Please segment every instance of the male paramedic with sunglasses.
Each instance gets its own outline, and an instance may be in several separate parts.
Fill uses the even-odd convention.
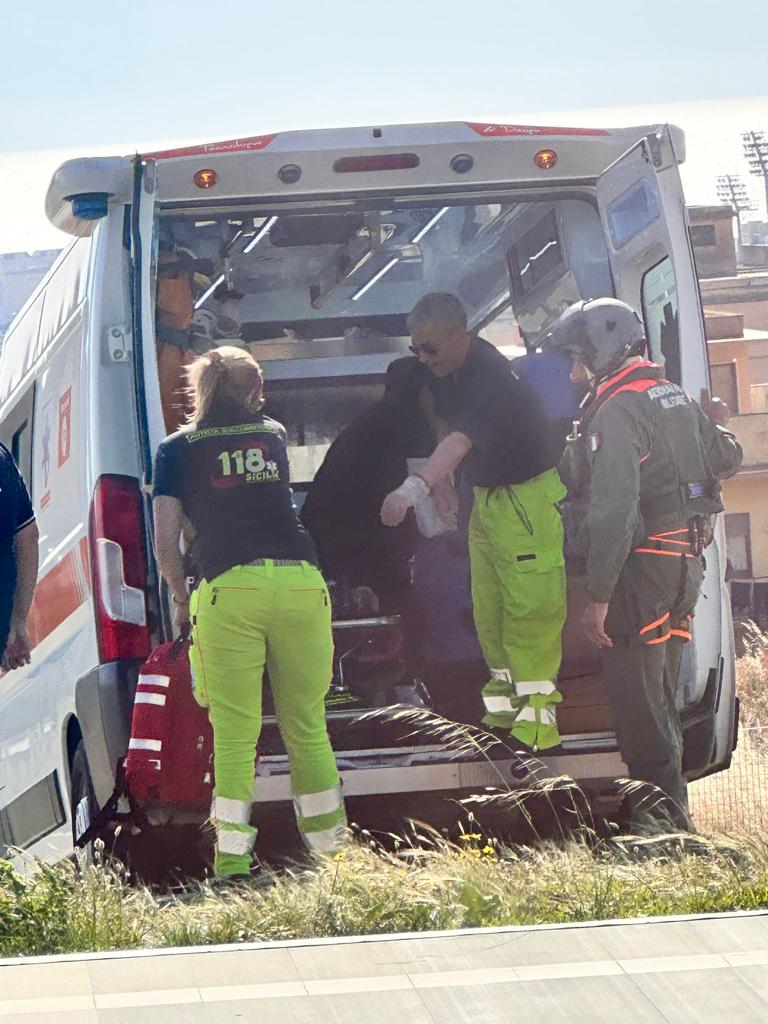
[[[516,749],[545,750],[559,744],[555,705],[562,699],[555,686],[561,658],[561,633],[565,618],[565,579],[562,524],[557,504],[566,494],[555,467],[562,446],[547,420],[533,391],[513,373],[509,361],[491,344],[469,332],[464,307],[452,293],[425,294],[408,317],[414,353],[433,376],[436,414],[448,424],[448,431],[418,475],[412,475],[386,497],[380,513],[383,524],[395,527],[415,504],[459,469],[463,482],[474,490],[469,532],[474,617],[480,644],[491,675],[482,692],[486,713],[483,721],[495,729],[509,732]]]

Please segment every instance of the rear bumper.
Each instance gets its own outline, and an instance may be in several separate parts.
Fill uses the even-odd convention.
[[[477,792],[487,788],[502,789],[526,786],[526,778],[516,778],[511,771],[520,763],[514,760],[452,759],[442,749],[421,747],[410,750],[399,749],[362,752],[337,752],[337,761],[342,778],[345,797],[353,797],[421,793],[434,793],[444,796],[468,791]],[[626,767],[616,751],[584,754],[565,754],[541,758],[552,776],[567,776],[586,788],[597,788],[626,774]],[[270,756],[259,759],[253,800],[259,804],[289,801],[291,797],[289,769],[286,757]]]
[[[132,711],[138,673],[138,662],[119,661],[99,665],[78,681],[76,688],[76,712],[83,738],[92,782],[99,806],[103,806],[112,794],[115,783],[115,771],[118,760],[125,755],[129,743]]]

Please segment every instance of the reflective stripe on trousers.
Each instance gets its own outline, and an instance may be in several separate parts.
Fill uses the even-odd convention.
[[[338,849],[346,834],[346,818],[341,788],[340,784],[334,787],[313,794],[294,794],[293,801],[299,831],[306,845],[311,851],[319,853],[330,853]]]
[[[548,694],[555,691],[555,685],[552,680],[517,681],[514,685],[518,697],[527,697],[534,694]]]
[[[483,700],[486,711],[491,714],[503,712],[516,713],[520,718],[525,707],[526,699],[535,694],[550,694],[555,692],[555,684],[550,680],[522,681],[512,682],[510,673],[506,670],[491,669],[492,682],[496,681],[506,683],[516,699],[514,703],[512,697],[503,694],[483,692]],[[491,683],[485,690],[493,688]]]
[[[343,806],[341,791],[341,785],[314,794],[294,795],[293,801],[297,819],[302,820],[321,816],[339,811]]]
[[[217,825],[217,853],[238,856],[247,856],[252,853],[256,836],[256,829],[249,828],[247,832]]]
[[[557,745],[560,741],[557,725],[556,704],[562,700],[562,696],[556,689],[554,682],[550,680],[520,681],[516,686],[518,694],[522,696],[525,702],[519,712],[512,729],[512,735],[536,749],[544,749]]]
[[[301,835],[308,848],[314,853],[333,853],[339,850],[346,836],[346,826],[344,821],[327,829],[316,831],[307,831]]]
[[[512,703],[510,697],[504,696],[489,696],[483,695],[483,701],[486,711],[491,714],[503,712],[514,713],[517,709]]]
[[[218,796],[214,796],[212,816],[217,823],[243,825],[249,824],[252,803]]]
[[[500,716],[494,724],[504,727],[510,725],[516,713],[519,703],[515,698],[513,682],[511,672],[506,668],[498,668],[490,667],[491,678],[482,689],[482,696],[487,716],[495,715]],[[486,724],[493,724],[486,717]]]
[[[538,722],[544,725],[556,725],[556,711],[554,707],[546,707],[538,708],[531,706],[525,706],[518,713],[515,725],[519,722]]]
[[[257,830],[249,825],[252,803],[215,795],[213,800],[211,816],[216,828],[218,853],[242,857],[249,856],[253,851]]]

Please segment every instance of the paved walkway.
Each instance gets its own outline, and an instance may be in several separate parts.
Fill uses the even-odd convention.
[[[521,929],[494,929],[427,935],[172,950],[0,961],[0,1024],[244,1024],[278,1021],[282,1024],[464,1024],[602,1024],[757,1024],[768,1019],[768,913]]]

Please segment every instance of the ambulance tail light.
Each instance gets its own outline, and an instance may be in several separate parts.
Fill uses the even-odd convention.
[[[89,530],[90,556],[100,661],[107,662],[123,659],[146,658],[151,647],[147,618],[147,554],[143,520],[143,501],[138,481],[133,477],[118,475],[103,475],[97,481],[91,505]]]

